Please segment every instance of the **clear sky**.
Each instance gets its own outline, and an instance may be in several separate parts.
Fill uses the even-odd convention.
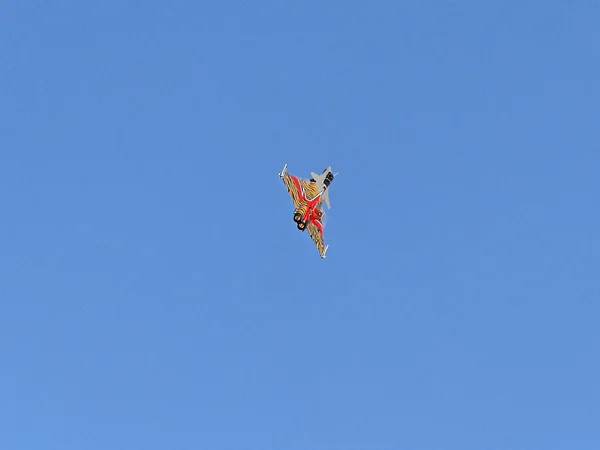
[[[600,448],[600,209],[600,3],[590,0],[427,1],[146,1],[4,0],[0,6],[0,444],[2,450],[554,450],[596,450]],[[340,173],[332,185],[327,235],[328,259],[321,260],[308,235],[295,229],[292,204],[277,173],[288,162],[288,172],[305,177],[330,165]]]

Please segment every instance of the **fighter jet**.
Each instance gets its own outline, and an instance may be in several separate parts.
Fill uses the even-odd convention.
[[[303,179],[294,175],[286,174],[287,164],[285,164],[279,175],[287,189],[295,208],[293,217],[298,229],[302,231],[307,230],[318,250],[321,258],[325,258],[328,247],[324,243],[324,223],[325,215],[322,206],[324,201],[329,209],[330,207],[329,196],[328,194],[330,185],[337,173],[333,174],[330,166],[324,170],[321,174],[311,173],[311,179]]]

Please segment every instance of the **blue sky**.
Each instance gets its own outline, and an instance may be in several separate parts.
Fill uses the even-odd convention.
[[[0,6],[0,364],[0,448],[77,450],[232,449],[281,450],[600,449],[600,330],[598,171],[600,164],[600,7],[596,1],[519,1],[241,2],[7,1]],[[326,239],[331,248],[322,261],[308,236],[295,228],[290,200],[277,174],[285,162],[290,172],[304,177],[331,164],[340,173],[333,184]]]

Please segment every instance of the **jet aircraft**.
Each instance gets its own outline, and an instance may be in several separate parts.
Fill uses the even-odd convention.
[[[325,258],[328,247],[324,243],[324,231],[325,215],[322,206],[324,202],[330,209],[329,195],[328,194],[330,185],[337,173],[333,174],[330,166],[324,170],[321,174],[311,173],[312,178],[308,180],[286,173],[287,167],[286,163],[279,175],[283,181],[293,202],[295,208],[293,218],[299,230],[303,231],[307,230],[311,238],[319,251],[321,258]]]

